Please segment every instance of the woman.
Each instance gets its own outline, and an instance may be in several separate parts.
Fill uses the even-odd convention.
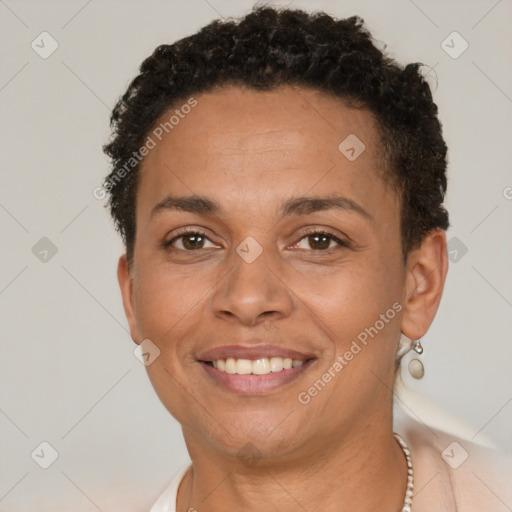
[[[131,335],[140,348],[151,381],[161,401],[182,426],[192,465],[181,470],[150,511],[291,510],[357,511],[494,510],[512,503],[504,482],[506,474],[483,449],[412,420],[393,433],[393,387],[402,356],[410,350],[422,351],[421,340],[437,313],[447,271],[446,234],[449,223],[443,201],[446,190],[446,147],[430,91],[416,64],[401,67],[378,50],[358,17],[338,21],[323,13],[259,8],[240,20],[213,23],[172,45],[162,45],[147,59],[112,113],[114,137],[105,148],[114,166],[104,185],[110,194],[110,208],[127,250],[119,261],[118,276]],[[416,378],[423,374],[419,360],[410,367]]]

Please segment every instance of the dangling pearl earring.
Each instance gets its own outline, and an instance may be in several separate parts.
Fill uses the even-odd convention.
[[[420,359],[415,358],[410,360],[408,367],[410,373],[413,378],[417,379],[421,379],[424,375],[424,366]],[[423,348],[419,339],[414,341],[412,347],[417,354],[420,355],[423,353]]]

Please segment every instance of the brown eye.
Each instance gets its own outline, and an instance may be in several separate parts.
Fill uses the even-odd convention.
[[[188,234],[183,236],[182,235],[183,242],[182,240],[182,245],[188,250],[194,250],[200,248],[204,245],[205,238],[199,234]]]
[[[310,247],[316,250],[324,250],[329,248],[330,244],[331,238],[325,235],[321,234],[314,234],[308,236],[308,240]]]
[[[327,252],[331,249],[336,249],[336,246],[340,247],[348,247],[348,243],[344,242],[333,234],[328,232],[319,231],[315,231],[305,235],[298,243],[297,246],[300,249],[311,249],[314,251],[322,251]]]
[[[176,249],[184,251],[192,251],[197,250],[204,249],[206,243],[210,243],[212,248],[216,246],[206,237],[204,233],[193,231],[189,231],[180,234],[176,236],[171,240],[164,245],[168,248],[171,246]]]

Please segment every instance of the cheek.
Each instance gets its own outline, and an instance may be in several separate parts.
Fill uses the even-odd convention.
[[[331,325],[336,327],[337,332],[344,338],[353,334],[353,329],[366,323],[377,316],[385,303],[388,287],[380,274],[380,270],[377,266],[354,260],[338,269],[332,269],[327,273],[314,279],[308,278],[301,283],[297,283],[296,289],[300,290],[300,295],[303,301],[315,312],[315,316]]]
[[[308,307],[304,308],[307,313],[312,315],[312,319],[318,330],[326,332],[331,343],[331,349],[328,354],[329,362],[334,363],[335,357],[347,355],[347,371],[343,371],[345,376],[337,381],[348,383],[347,379],[358,387],[368,377],[370,368],[375,374],[386,375],[394,360],[394,349],[399,330],[399,320],[400,278],[378,261],[357,262],[353,261],[350,265],[334,274],[315,281],[315,294],[311,293],[311,285],[314,281],[309,281],[309,285],[301,288],[301,297]]]
[[[149,337],[153,336],[159,338],[165,337],[189,315],[194,315],[205,299],[205,291],[209,288],[208,280],[204,274],[196,272],[195,274],[181,270],[170,270],[167,265],[153,264],[146,264],[138,274],[134,291],[134,303],[137,320],[142,332]]]
[[[150,365],[145,368],[149,378],[160,400],[171,414],[179,421],[185,422],[196,415],[201,414],[201,410],[195,410],[190,408],[190,399],[195,393],[190,386],[189,371],[192,362],[189,351],[190,345],[186,340],[198,338],[197,333],[204,323],[202,316],[208,295],[204,293],[209,286],[204,275],[187,273],[169,269],[168,265],[149,263],[138,273],[134,293],[135,312],[141,335],[156,344],[160,351],[159,357]]]

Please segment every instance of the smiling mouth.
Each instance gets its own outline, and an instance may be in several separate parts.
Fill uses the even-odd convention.
[[[214,361],[199,360],[200,365],[214,384],[228,391],[241,395],[266,395],[281,388],[281,387],[292,383],[307,371],[314,365],[316,358],[297,360],[289,358],[273,357],[268,358],[262,357],[255,359],[228,358],[226,359],[218,359]]]
[[[220,359],[213,361],[201,361],[204,363],[226,374],[251,375],[266,375],[270,373],[277,373],[297,368],[311,360],[301,360],[288,358],[276,357],[266,358],[250,359],[236,359],[234,358]]]
[[[207,389],[211,390],[211,384],[224,390],[241,395],[266,395],[271,392],[280,390],[298,379],[312,368],[318,360],[318,355],[311,351],[304,352],[274,344],[265,344],[257,340],[251,340],[241,344],[220,345],[198,354],[196,358],[208,381]]]

